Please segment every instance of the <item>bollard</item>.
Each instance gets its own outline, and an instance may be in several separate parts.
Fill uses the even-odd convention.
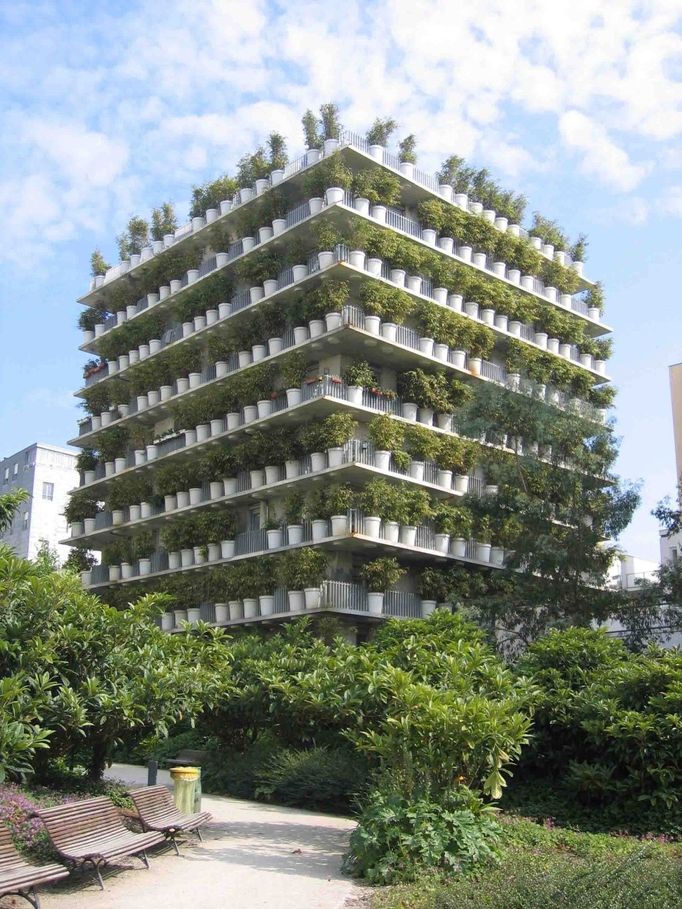
[[[158,763],[156,760],[151,759],[148,763],[148,780],[147,785],[152,786],[156,785],[157,781]]]
[[[177,767],[171,768],[170,772],[173,783],[173,787],[174,801],[177,808],[182,812],[188,814],[194,813],[200,776],[200,767]]]

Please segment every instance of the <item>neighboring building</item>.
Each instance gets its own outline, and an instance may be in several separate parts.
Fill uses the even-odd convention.
[[[655,582],[660,565],[655,561],[638,557],[625,553],[621,553],[614,558],[608,580],[608,584],[615,589],[626,591],[635,591],[643,581]]]
[[[682,362],[669,366],[669,372],[672,412],[677,485],[682,477]],[[666,536],[661,532],[660,537],[660,544],[661,564],[676,561],[682,554],[682,534],[675,534],[671,536]]]
[[[0,461],[0,494],[19,488],[27,489],[30,497],[21,507],[8,531],[0,535],[0,541],[12,547],[20,557],[33,558],[44,540],[64,559],[68,556],[70,548],[58,542],[65,536],[67,525],[63,514],[68,500],[68,493],[79,484],[79,475],[76,469],[76,455],[73,450],[41,443],[36,443]]]
[[[441,414],[416,392],[401,399],[406,373],[444,377],[474,386],[489,381],[518,394],[532,387],[528,378],[504,366],[512,337],[521,351],[544,352],[598,386],[608,381],[598,339],[610,331],[583,295],[595,286],[582,276],[582,264],[466,197],[357,136],[345,133],[224,201],[96,278],[80,302],[85,305],[83,351],[100,356],[80,391],[93,415],[81,422],[74,444],[99,453],[82,477],[71,540],[105,552],[103,562],[84,578],[92,590],[123,604],[133,588],[170,585],[190,615],[228,624],[281,621],[306,608],[332,612],[361,630],[382,616],[416,617],[434,608],[430,593],[418,581],[428,566],[464,565],[475,571],[496,571],[505,563],[502,542],[470,527],[446,533],[419,517],[406,492],[424,491],[436,502],[463,503],[468,495],[497,493],[480,463],[435,462],[423,440],[461,439],[454,426],[456,404]],[[540,274],[549,261],[558,285],[569,272],[574,293],[566,293],[489,256],[475,245],[419,222],[419,203],[431,201],[476,231],[483,220],[509,236],[510,249],[532,250]],[[536,323],[523,323],[491,307],[463,300],[456,286],[438,286],[437,268],[420,274],[413,257],[429,255],[431,264],[477,276],[489,287],[535,307]],[[361,568],[379,556],[394,556],[408,571],[381,596],[361,582]],[[553,387],[535,385],[534,392],[549,409],[575,406],[592,421],[603,422],[606,412]],[[399,433],[422,432],[408,460],[376,421],[386,413]],[[519,456],[519,441],[485,436],[467,440],[468,451],[498,449]],[[585,329],[591,353],[546,329],[567,322]],[[370,506],[367,489],[379,477],[402,499],[393,515],[387,495]],[[338,185],[351,172],[373,186],[374,205]],[[396,237],[413,256],[378,258],[377,237],[387,246]],[[484,358],[464,337],[473,333],[491,343]],[[364,497],[365,512],[347,501],[348,486]],[[312,562],[319,550],[329,558],[323,579]],[[304,552],[277,569],[267,557]],[[538,443],[524,439],[524,456],[538,457]],[[392,183],[391,200],[384,198],[377,176]],[[333,415],[353,417],[356,426],[330,420]]]

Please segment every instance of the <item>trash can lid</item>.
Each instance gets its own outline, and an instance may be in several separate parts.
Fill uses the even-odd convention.
[[[191,780],[197,780],[200,776],[200,768],[193,766],[187,766],[183,767],[174,767],[170,769],[170,774],[172,778]]]

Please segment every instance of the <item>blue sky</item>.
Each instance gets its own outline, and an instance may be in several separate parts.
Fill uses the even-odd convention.
[[[606,5],[578,0],[483,0],[463,6],[448,0],[348,0],[340,17],[332,4],[219,0],[109,3],[17,1],[0,7],[2,122],[0,133],[0,200],[5,238],[0,251],[0,386],[0,456],[38,440],[62,444],[74,434],[78,410],[71,395],[81,377],[76,298],[87,288],[89,254],[96,245],[114,261],[116,236],[131,214],[148,215],[152,206],[171,199],[184,218],[192,184],[230,170],[274,128],[288,136],[291,157],[302,151],[300,117],[305,108],[337,100],[346,125],[363,133],[376,115],[396,117],[400,134],[417,133],[421,167],[434,170],[446,155],[457,153],[491,169],[503,184],[526,193],[533,209],[558,220],[572,236],[584,230],[591,239],[586,274],[606,283],[606,319],[616,331],[611,373],[618,387],[617,432],[623,439],[619,470],[624,477],[644,480],[643,505],[621,543],[635,555],[657,557],[657,529],[649,509],[676,486],[667,366],[682,359],[678,312],[682,263],[682,0],[614,0]]]

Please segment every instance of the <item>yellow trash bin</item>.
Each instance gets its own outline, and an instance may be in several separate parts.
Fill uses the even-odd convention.
[[[174,802],[179,811],[190,814],[198,810],[197,801],[200,805],[201,794],[200,781],[201,771],[199,767],[187,766],[171,768],[170,773],[173,782]]]

